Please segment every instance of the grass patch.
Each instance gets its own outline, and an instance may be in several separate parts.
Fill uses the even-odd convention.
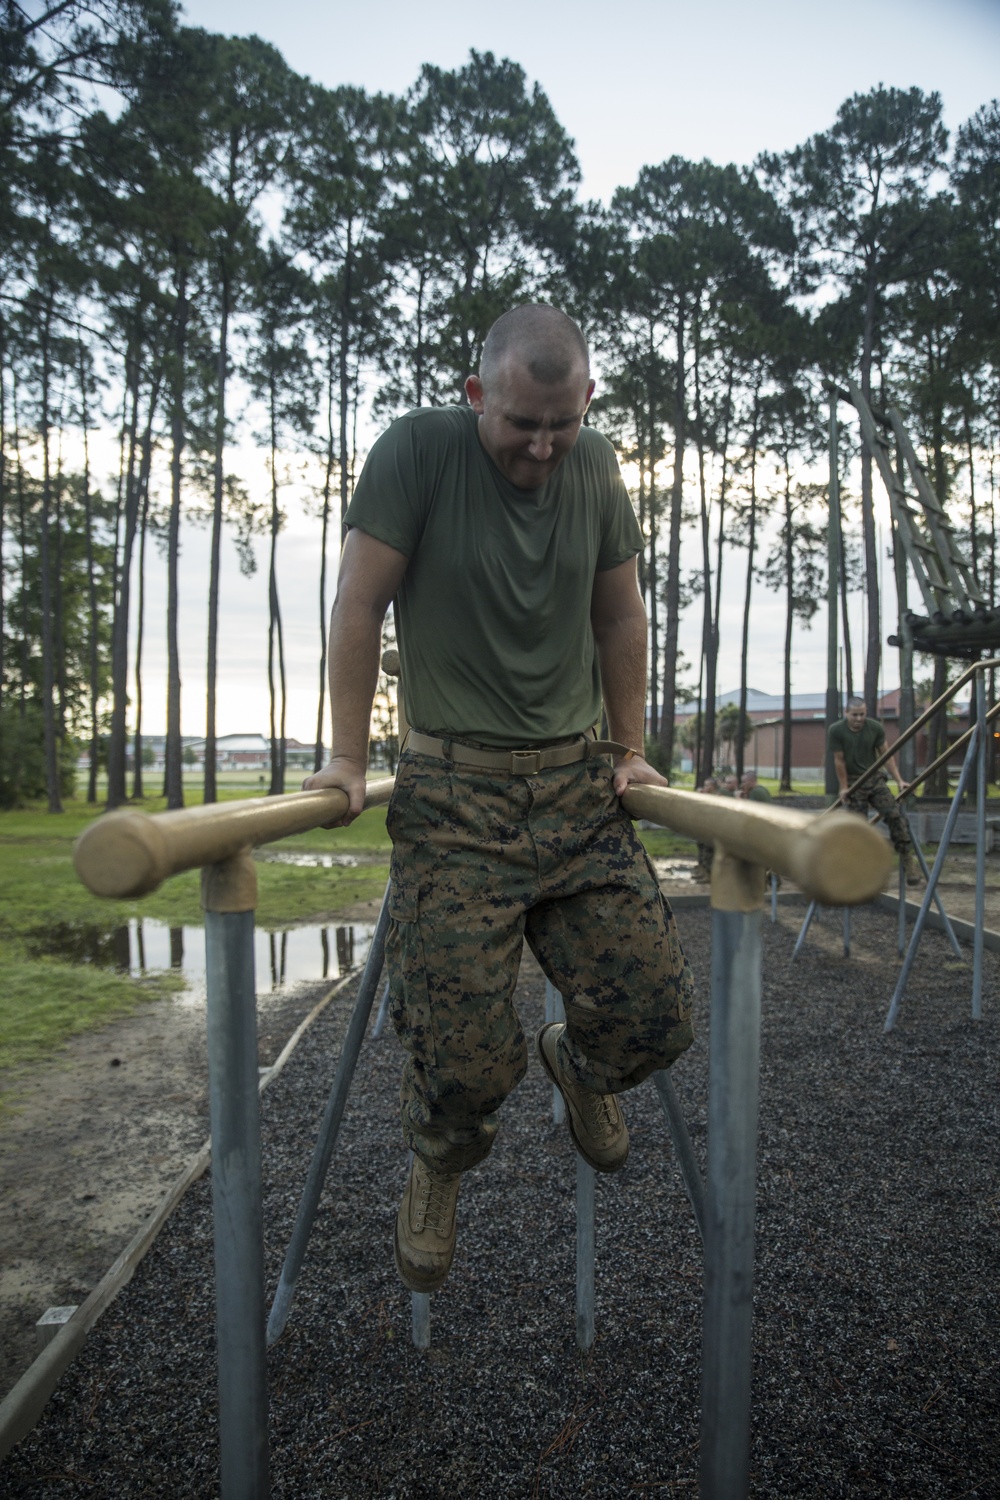
[[[328,829],[319,828],[281,840],[280,848],[318,850],[334,853],[357,853],[376,854],[384,851],[387,864],[391,843],[386,827],[386,807],[367,808],[348,828]]]
[[[25,959],[14,944],[0,943],[4,981],[0,989],[0,1072],[15,1075],[24,1066],[44,1059],[72,1036],[132,1012],[146,1000],[162,998],[183,987],[181,976],[167,972],[138,979],[84,965]]]
[[[655,858],[678,857],[696,857],[697,852],[696,842],[667,828],[646,829],[641,827],[637,832],[648,854]]]
[[[4,966],[4,982],[0,990],[0,1070],[16,1070],[50,1055],[73,1035],[129,1013],[139,1005],[183,987],[183,979],[171,971],[134,977],[88,964],[72,964],[31,954],[40,932],[69,924],[92,924],[103,930],[127,924],[130,918],[145,916],[172,926],[202,925],[199,871],[178,874],[142,900],[112,901],[96,898],[80,883],[72,863],[73,843],[100,811],[81,802],[68,802],[62,815],[49,814],[44,804],[0,814],[0,957]],[[315,830],[281,842],[282,849],[365,856],[358,867],[306,868],[263,861],[257,864],[259,898],[256,919],[263,928],[280,928],[313,919],[320,922],[349,907],[381,898],[387,883],[390,845],[385,826],[385,808],[368,809],[349,829]],[[151,813],[164,810],[163,798],[144,799],[140,810]],[[249,788],[225,789],[220,801],[247,797]],[[189,805],[199,801],[189,791]]]
[[[173,925],[198,925],[202,920],[199,871],[189,871],[171,878],[156,891],[138,900],[116,901],[94,897],[79,881],[72,864],[73,841],[98,814],[73,804],[65,814],[53,816],[39,809],[0,814],[0,932],[11,938],[51,923],[88,921],[100,925],[119,925],[140,914]],[[257,921],[268,927],[302,921],[380,897],[387,882],[390,844],[385,827],[385,809],[368,809],[349,829],[319,829],[281,841],[281,849],[374,857],[374,862],[355,867],[305,868],[263,861],[257,864],[259,895]],[[141,809],[150,812],[162,810],[162,799],[150,799]]]

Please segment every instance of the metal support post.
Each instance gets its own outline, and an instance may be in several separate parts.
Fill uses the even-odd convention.
[[[934,903],[942,920],[945,932],[955,957],[960,960],[964,960],[964,956],[941,897],[935,888],[934,895]],[[925,882],[929,886],[931,872],[921,846],[917,841],[913,840],[911,830],[911,845],[915,852],[922,871]]]
[[[985,913],[985,871],[988,762],[988,743],[986,716],[986,684],[985,673],[980,671],[973,680],[977,696],[977,730],[978,736],[977,787],[976,895],[973,953],[973,985],[971,1015],[974,1020],[982,1019],[982,984]]]
[[[593,1345],[595,1332],[595,1170],[577,1153],[576,1211],[577,1215],[576,1238],[576,1322],[577,1346],[582,1351],[588,1351]]]
[[[900,957],[904,956],[906,944],[906,874],[904,861],[900,858],[898,874],[898,953]]]
[[[934,865],[922,903],[915,923],[908,950],[901,970],[884,1025],[884,1031],[888,1032],[894,1028],[901,1000],[916,954],[957,819],[961,804],[972,769],[978,757],[979,726],[977,722],[970,740],[954,798],[946,820]]]
[[[372,1033],[373,1040],[378,1040],[383,1035],[388,1018],[390,1005],[390,983],[388,977],[386,977]],[[386,890],[382,901],[387,902],[390,894],[390,883],[387,883]]]
[[[731,858],[717,845],[712,874],[713,901],[708,1129],[708,1163],[705,1228],[705,1296],[701,1395],[700,1500],[741,1500],[749,1494],[749,1459],[752,1311],[760,1034],[762,870]]]
[[[777,923],[777,906],[778,878],[776,874],[772,872],[770,878],[771,912],[771,919],[772,923]]]
[[[411,1297],[411,1336],[414,1347],[421,1349],[429,1349],[431,1342],[430,1319],[430,1294],[426,1293],[412,1292]]]
[[[259,1085],[254,962],[254,915],[257,883],[248,851],[203,872],[206,945],[207,1038],[211,1129],[218,1366],[220,1490],[223,1500],[263,1500],[269,1492],[268,1425],[259,1108]]]
[[[700,1237],[704,1240],[705,1207],[704,1202],[704,1184],[694,1153],[686,1123],[668,1069],[654,1072],[652,1079],[664,1110],[685,1189],[693,1210]]]
[[[335,1077],[324,1114],[267,1326],[267,1343],[273,1344],[284,1330],[320,1198],[383,968],[385,940],[389,919],[389,891],[387,887],[359,987],[354,1010],[345,1036]]]
[[[851,909],[848,907],[843,907],[843,954],[845,958],[849,958],[851,950]]]
[[[386,978],[372,1034],[373,1041],[380,1039],[384,1032],[389,1013],[390,995],[390,984]]]
[[[565,1008],[561,992],[546,978],[545,989],[545,1023],[565,1022]],[[565,1102],[559,1089],[553,1083],[552,1088],[552,1116],[554,1125],[562,1125],[565,1121]]]
[[[576,1317],[577,1345],[584,1352],[593,1346],[595,1331],[595,1170],[577,1154],[576,1215]],[[565,1008],[560,991],[546,978],[545,991],[545,1024],[565,1022]],[[565,1121],[565,1103],[559,1088],[552,1086],[552,1104],[553,1122],[558,1125]]]
[[[818,906],[818,904],[815,900],[810,902],[801,928],[793,950],[792,959],[794,960],[798,955],[804,943]]]

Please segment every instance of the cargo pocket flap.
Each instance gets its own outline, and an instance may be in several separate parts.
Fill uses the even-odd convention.
[[[388,911],[391,919],[396,922],[405,923],[416,923],[418,916],[418,901],[416,891],[408,888],[403,888],[393,882],[390,887]]]

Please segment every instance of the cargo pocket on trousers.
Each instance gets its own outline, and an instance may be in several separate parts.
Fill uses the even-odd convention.
[[[394,880],[390,888],[389,907],[389,926],[386,937],[386,960],[390,982],[390,1007],[393,1024],[401,1043],[418,1065],[432,1067],[435,1060],[435,1046],[424,959],[424,947],[419,918],[419,904],[417,892],[401,886]]]

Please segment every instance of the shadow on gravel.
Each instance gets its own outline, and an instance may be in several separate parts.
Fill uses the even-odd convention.
[[[462,1183],[457,1259],[447,1288],[432,1300],[432,1350],[422,1355],[409,1345],[409,1304],[392,1271],[391,1224],[407,1166],[394,1119],[399,1053],[391,1036],[366,1046],[288,1330],[271,1354],[271,1472],[274,1497],[397,1497],[402,1500],[697,1494],[701,1275],[698,1241],[651,1085],[627,1098],[633,1152],[622,1174],[598,1181],[598,1342],[586,1358],[575,1350],[573,1156],[568,1136],[550,1124],[550,1088],[536,1066],[508,1104],[492,1160]],[[927,934],[896,1032],[881,1033],[897,967],[894,918],[867,909],[854,916],[855,958],[842,960],[836,923],[789,962],[801,912],[787,907],[778,926],[766,922],[759,1166],[752,1495],[997,1500],[1000,1484],[997,1275],[1000,967],[987,952],[983,1022],[969,1020],[970,967],[956,965],[938,934]],[[214,1496],[217,1490],[209,1180],[190,1192],[131,1283],[98,1325],[35,1432],[0,1467],[2,1496]],[[264,1099],[268,1278],[272,1292],[334,1066],[344,1007],[328,1009]],[[701,985],[699,1040],[673,1075],[699,1153],[703,1158],[708,1034],[709,914],[685,909],[679,921]],[[526,963],[518,998],[526,1030],[541,1024],[544,987],[537,969]]]

